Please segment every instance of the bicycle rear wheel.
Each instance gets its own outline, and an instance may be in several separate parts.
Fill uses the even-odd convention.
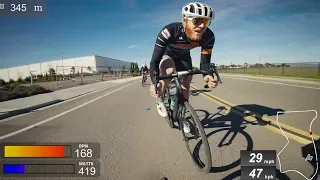
[[[180,127],[182,131],[183,136],[186,143],[187,148],[191,156],[193,161],[199,169],[201,171],[205,173],[209,173],[212,167],[212,160],[211,153],[208,141],[203,127],[198,116],[191,105],[190,106],[189,102],[185,101],[184,105],[186,109],[186,114],[188,111],[191,115],[191,117],[185,119],[189,122],[191,131],[189,134],[185,133],[183,129],[183,123],[181,119],[179,120]],[[195,145],[194,149],[190,147],[192,143],[191,140],[195,140]],[[182,107],[180,104],[179,111],[179,115],[178,117],[181,117],[181,112]],[[202,153],[203,157],[204,158],[200,158],[200,148],[204,152]]]

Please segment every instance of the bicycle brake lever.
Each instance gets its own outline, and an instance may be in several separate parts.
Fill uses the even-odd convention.
[[[211,63],[209,69],[209,75],[211,75],[214,79],[214,71],[213,67],[215,66],[214,63]],[[205,88],[209,88],[208,84],[207,84],[203,87]]]
[[[217,76],[218,81],[222,84],[222,82],[217,70],[215,64],[213,63],[212,62],[212,66],[214,74]]]
[[[221,84],[222,82],[217,70],[216,69],[215,63],[211,63],[210,66],[210,71],[209,69],[210,73],[210,74],[214,79],[214,75],[216,75],[218,79],[218,80]],[[209,88],[209,87],[207,84],[203,87],[205,88]]]

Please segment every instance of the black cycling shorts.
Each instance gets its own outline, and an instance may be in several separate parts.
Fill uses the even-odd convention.
[[[172,58],[171,56],[167,55],[163,55],[162,60],[165,59],[172,59],[175,65],[176,69],[176,71],[183,71],[192,70],[192,60],[190,54],[186,54],[188,55],[184,55],[177,58]]]

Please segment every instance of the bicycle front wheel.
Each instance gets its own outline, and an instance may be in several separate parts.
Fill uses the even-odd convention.
[[[185,101],[186,115],[190,112],[190,116],[185,116],[185,121],[189,122],[190,128],[190,133],[185,133],[183,127],[183,122],[180,122],[182,130],[182,133],[187,146],[187,148],[191,156],[193,161],[200,170],[201,171],[205,173],[209,173],[212,167],[212,162],[211,153],[208,141],[204,129],[198,116],[191,105],[190,106],[189,102]],[[181,106],[179,110],[181,116]]]

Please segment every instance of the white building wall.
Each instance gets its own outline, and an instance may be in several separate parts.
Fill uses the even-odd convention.
[[[0,69],[0,79],[4,79],[7,83],[11,79],[16,80],[20,77],[23,79],[30,76],[30,71],[34,75],[38,75],[43,74],[44,76],[47,72],[49,75],[49,68],[53,68],[57,74],[70,74],[71,70],[71,67],[75,67],[75,73],[81,72],[81,67],[83,67],[82,71],[90,73],[88,67],[92,67],[92,71],[101,72],[106,72],[106,66],[110,66],[113,71],[121,70],[122,66],[125,66],[126,69],[129,69],[131,65],[131,62],[127,62],[114,59],[105,57],[97,56],[87,56],[85,57],[81,57],[52,61],[33,64],[26,65],[15,67]]]
[[[96,65],[95,56],[88,56],[86,57],[80,57],[61,60],[58,60],[40,63],[33,64],[7,68],[3,69],[0,69],[0,79],[4,79],[7,83],[10,79],[16,80],[20,77],[23,79],[29,76],[30,76],[30,71],[31,71],[33,75],[37,75],[41,74],[45,75],[47,72],[49,75],[49,69],[52,68],[56,71],[57,74],[63,74],[63,70],[65,74],[69,74],[71,70],[71,67],[74,66],[76,70],[76,73],[81,72],[81,68],[79,67],[83,66],[83,72],[89,72],[87,69],[88,66],[92,67],[96,67]],[[61,66],[63,65],[64,67]]]
[[[123,65],[127,69],[129,69],[131,64],[131,62],[127,62],[114,59],[105,57],[97,56],[95,56],[97,69],[97,72],[106,72],[107,65],[108,66],[110,66],[112,71],[117,71],[117,70],[121,71]]]

